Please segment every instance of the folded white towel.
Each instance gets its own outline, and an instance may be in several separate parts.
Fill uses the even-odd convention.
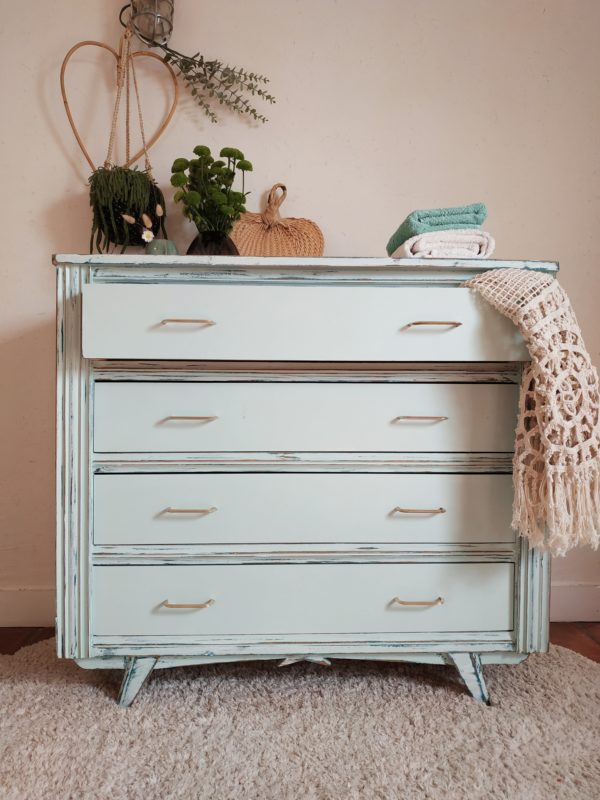
[[[495,250],[495,241],[490,234],[477,228],[469,229],[454,229],[429,232],[417,235],[407,240],[392,254],[392,258],[406,258],[410,257],[433,258],[488,258]]]

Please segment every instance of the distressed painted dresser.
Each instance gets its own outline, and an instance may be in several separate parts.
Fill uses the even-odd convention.
[[[557,264],[468,260],[272,259],[116,256],[58,256],[57,609],[58,653],[88,668],[125,668],[119,703],[129,705],[153,668],[245,659],[276,659],[285,665],[304,659],[324,664],[337,657],[454,664],[475,698],[488,701],[481,664],[517,662],[547,648],[549,563],[511,531],[511,461],[521,363],[529,357],[516,329],[460,283],[481,270],[510,266],[555,271]]]

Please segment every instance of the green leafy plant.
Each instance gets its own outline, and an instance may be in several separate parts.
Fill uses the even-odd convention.
[[[177,189],[173,199],[182,204],[184,215],[193,222],[200,233],[213,232],[226,236],[231,230],[234,223],[246,209],[245,173],[253,170],[252,164],[246,160],[243,153],[235,148],[225,147],[220,152],[220,159],[216,160],[212,157],[210,148],[204,145],[200,145],[194,148],[195,159],[177,158],[172,165],[171,184]],[[238,172],[242,178],[241,191],[234,189],[234,185]]]

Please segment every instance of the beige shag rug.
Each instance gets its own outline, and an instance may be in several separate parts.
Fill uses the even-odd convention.
[[[52,639],[0,658],[0,797],[4,800],[175,800],[418,800],[422,799],[597,800],[600,796],[600,665],[563,648],[553,647],[548,655],[538,655],[517,666],[489,666],[484,669],[494,705],[489,708],[471,701],[450,667],[340,662],[329,668],[304,663],[278,670],[272,663],[249,663],[155,671],[130,710],[119,708],[114,701],[120,678],[118,671],[84,671],[69,662],[55,660]]]

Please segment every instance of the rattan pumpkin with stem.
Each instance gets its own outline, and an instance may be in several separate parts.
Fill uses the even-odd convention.
[[[245,174],[253,169],[252,164],[246,160],[243,153],[236,148],[226,147],[220,151],[220,159],[214,160],[210,148],[204,145],[197,145],[192,152],[196,157],[190,160],[183,158],[176,159],[172,166],[171,184],[177,189],[174,196],[174,201],[182,204],[184,216],[195,224],[198,233],[187,252],[196,255],[237,255],[238,251],[229,236],[235,222],[246,209]],[[234,188],[237,174],[241,174],[241,191]]]
[[[287,195],[287,188],[283,183],[277,183],[271,188],[264,211],[260,213],[249,212],[242,215],[232,231],[232,238],[240,254],[250,256],[303,256],[310,257],[323,255],[324,247],[324,239],[322,231],[316,223],[305,218],[282,217],[279,210]]]

